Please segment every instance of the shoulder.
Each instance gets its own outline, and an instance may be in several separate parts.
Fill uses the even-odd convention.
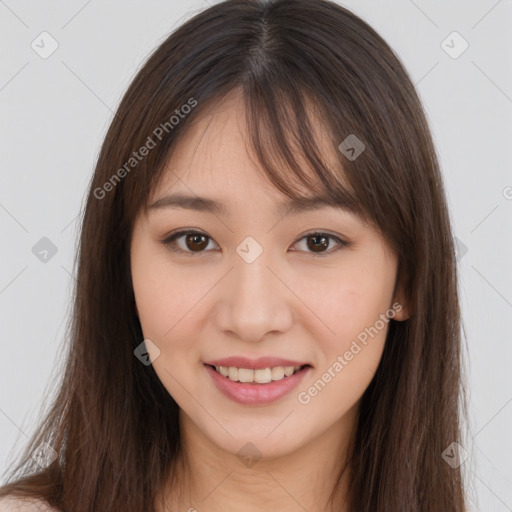
[[[21,498],[8,496],[6,497],[0,498],[0,512],[60,512],[56,509],[48,506],[44,501],[33,498]]]

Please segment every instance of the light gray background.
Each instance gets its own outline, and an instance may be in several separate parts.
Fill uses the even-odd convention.
[[[0,369],[0,471],[5,467],[35,428],[43,397],[60,372],[59,360],[65,341],[64,330],[69,309],[79,212],[100,146],[113,112],[136,71],[146,57],[175,27],[209,4],[205,1],[37,1],[0,0],[1,67],[0,72],[1,165],[0,226],[2,243],[0,273],[1,348]],[[440,157],[456,236],[459,241],[460,289],[469,350],[471,415],[470,435],[465,448],[470,454],[463,467],[477,490],[471,496],[473,510],[499,512],[512,511],[512,392],[511,377],[512,349],[509,323],[512,317],[512,177],[511,166],[512,116],[512,1],[350,0],[342,3],[372,25],[396,51],[410,73],[424,103]],[[30,46],[43,30],[49,32],[60,46],[48,59],[42,59]],[[469,43],[469,48],[457,58],[450,57],[441,44],[455,30]],[[57,253],[44,264],[32,253],[32,246],[46,236],[57,246]],[[450,37],[446,43],[456,52],[462,43]]]

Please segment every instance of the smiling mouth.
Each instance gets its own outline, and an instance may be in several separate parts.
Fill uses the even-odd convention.
[[[311,365],[307,364],[300,366],[280,366],[254,370],[250,369],[233,367],[217,366],[205,364],[227,379],[236,382],[254,384],[267,384],[271,382],[284,380],[293,375],[307,368],[311,367]]]

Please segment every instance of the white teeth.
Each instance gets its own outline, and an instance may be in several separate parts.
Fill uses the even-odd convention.
[[[238,381],[238,368],[233,367],[229,367],[228,370],[228,374],[229,378],[233,381]]]
[[[284,373],[287,377],[292,375],[295,369],[294,367],[285,367],[284,369]]]
[[[272,368],[271,374],[272,380],[280,380],[284,377],[285,373],[284,368],[282,367],[274,367],[276,368]]]
[[[253,382],[254,378],[254,370],[250,369],[249,369],[242,368],[238,369],[238,378],[239,382]]]
[[[217,372],[235,382],[252,383],[254,382],[262,384],[270,383],[272,381],[278,381],[290,376],[302,367],[300,366],[292,367],[294,366],[282,367],[282,366],[270,368],[258,369],[257,370],[232,367],[214,366]]]
[[[272,373],[270,368],[266,368],[264,369],[259,369],[254,371],[254,381],[258,383],[268,383],[272,381]]]

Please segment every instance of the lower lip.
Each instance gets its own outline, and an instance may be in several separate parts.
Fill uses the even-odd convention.
[[[278,400],[292,391],[301,381],[311,368],[309,365],[290,376],[278,381],[272,381],[265,384],[236,382],[222,375],[210,366],[204,365],[214,382],[216,386],[225,396],[238,403],[254,405],[261,405],[270,403]]]

